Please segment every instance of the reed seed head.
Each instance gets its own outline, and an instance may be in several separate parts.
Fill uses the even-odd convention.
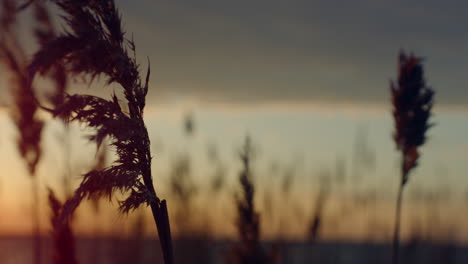
[[[408,55],[401,51],[399,58],[398,65],[398,70],[399,74],[397,82],[391,82],[391,88],[395,126],[394,139],[398,149],[402,152],[403,156],[402,173],[403,176],[402,181],[403,186],[407,181],[410,170],[416,167],[419,156],[418,148],[425,143],[427,130],[431,127],[429,120],[433,104],[433,99],[434,91],[425,85],[424,72],[422,64],[422,59],[411,54]]]
[[[106,77],[108,84],[115,83],[122,87],[128,107],[128,111],[122,109],[119,100],[114,94],[110,100],[90,95],[67,95],[61,99],[55,99],[55,109],[48,109],[54,116],[59,117],[66,122],[77,121],[95,129],[95,133],[88,138],[99,146],[106,137],[116,150],[117,158],[111,166],[93,170],[85,174],[81,183],[74,195],[64,206],[62,213],[64,218],[70,215],[84,198],[98,198],[104,196],[110,198],[118,190],[127,197],[120,203],[121,212],[128,212],[138,208],[141,204],[155,202],[160,203],[152,185],[151,168],[150,142],[143,118],[143,112],[150,74],[149,67],[144,82],[140,78],[139,67],[134,56],[130,58],[128,50],[135,54],[135,46],[133,42],[124,38],[119,14],[113,0],[89,0],[85,1],[51,0],[63,13],[63,17],[67,25],[67,29],[42,45],[40,50],[35,54],[29,68],[31,79],[36,74],[47,74],[51,70],[61,65],[69,75],[90,77],[90,82],[100,75]]]
[[[19,133],[17,140],[17,146],[20,154],[25,161],[30,175],[34,177],[42,152],[40,142],[43,125],[43,121],[38,118],[37,113],[38,108],[35,101],[35,93],[34,88],[30,86],[28,82],[27,59],[27,54],[16,32],[16,21],[17,11],[16,1],[10,0],[1,0],[2,9],[0,21],[0,61],[5,67],[11,79],[10,87],[13,97],[13,103],[11,111],[11,117],[15,124]],[[35,28],[36,35],[47,29],[47,27]],[[40,4],[36,4],[36,10],[41,9],[43,14],[47,14],[45,10]],[[36,16],[36,22],[40,23],[40,17]]]

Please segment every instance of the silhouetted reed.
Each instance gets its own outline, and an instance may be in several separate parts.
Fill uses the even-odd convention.
[[[193,136],[193,135],[195,131],[195,123],[194,116],[193,112],[188,112],[184,117],[184,131],[187,137]]]
[[[64,223],[60,223],[60,216],[62,212],[63,208],[63,204],[57,199],[53,191],[49,189],[49,204],[52,211],[51,217],[52,233],[53,246],[52,263],[55,264],[76,264],[78,263],[75,252],[75,240],[69,220]]]
[[[179,154],[174,160],[170,169],[169,182],[170,192],[176,204],[174,218],[178,230],[180,234],[192,232],[193,224],[193,216],[191,217],[193,201],[198,189],[192,177],[191,160],[189,155],[186,153],[184,154]]]
[[[251,166],[252,152],[253,150],[251,141],[248,136],[239,155],[243,168],[239,175],[239,179],[242,191],[236,202],[238,215],[237,222],[237,228],[240,240],[239,244],[233,248],[231,258],[227,263],[240,264],[250,264],[275,263],[276,260],[274,254],[268,255],[262,247],[260,241],[260,217],[254,206],[254,196],[255,190],[252,177]]]
[[[14,102],[11,109],[11,116],[17,128],[19,135],[16,142],[21,157],[25,160],[29,174],[32,180],[32,187],[31,191],[32,201],[31,209],[33,221],[34,255],[33,253],[34,263],[41,263],[42,258],[41,249],[39,205],[40,203],[38,178],[36,174],[37,167],[42,155],[42,149],[40,144],[44,123],[37,115],[38,108],[35,101],[35,89],[29,84],[28,63],[27,53],[18,36],[15,25],[18,12],[17,2],[12,0],[3,0],[0,29],[0,60],[6,67],[11,78],[10,84]],[[34,26],[33,30],[34,36],[40,45],[50,40],[54,35],[54,30],[47,11],[42,2],[33,3],[33,16]],[[60,66],[51,68],[51,73],[48,77],[54,82],[54,88],[58,90],[57,94],[63,94],[63,90],[65,86],[66,78],[64,72]],[[53,101],[57,101],[60,96],[56,95]]]
[[[321,228],[323,224],[324,212],[327,201],[330,195],[331,183],[330,181],[333,179],[329,173],[327,171],[320,173],[319,182],[320,187],[316,200],[315,198],[315,203],[312,216],[309,227],[308,232],[308,240],[313,243],[317,241],[319,237]]]
[[[118,157],[111,166],[101,170],[93,170],[85,174],[80,185],[75,191],[74,196],[65,203],[61,216],[62,220],[66,220],[85,198],[107,197],[111,200],[113,194],[118,191],[125,195],[125,199],[119,202],[121,213],[128,213],[145,204],[151,207],[158,232],[165,264],[173,263],[171,236],[166,202],[157,196],[152,182],[150,143],[147,129],[143,120],[143,114],[149,81],[150,72],[149,65],[144,82],[140,77],[139,68],[135,56],[135,44],[126,38],[121,26],[120,16],[113,1],[109,0],[100,1],[96,0],[82,1],[54,0],[52,2],[63,12],[63,16],[68,28],[52,40],[43,45],[35,55],[29,67],[31,78],[37,73],[46,74],[55,64],[62,64],[70,75],[75,76],[79,75],[89,77],[91,81],[100,76],[105,76],[108,84],[114,83],[121,86],[128,109],[123,110],[116,95],[112,95],[112,101],[90,95],[67,95],[61,105],[52,109],[43,108],[67,122],[76,121],[83,123],[97,132],[88,138],[97,143],[98,148],[106,137],[110,139],[110,144],[115,148]],[[134,56],[128,55],[130,50]]]
[[[399,185],[395,218],[395,226],[393,240],[393,246],[392,263],[399,263],[399,239],[401,215],[401,210],[404,187],[408,181],[410,171],[416,167],[419,156],[418,148],[425,143],[426,137],[426,132],[431,126],[428,121],[430,117],[433,104],[433,90],[426,86],[424,76],[423,66],[421,65],[422,59],[411,54],[407,55],[402,51],[399,56],[398,69],[399,74],[397,83],[392,82],[390,90],[392,94],[393,112],[395,127],[394,139],[398,150],[402,152],[401,169],[401,180]]]
[[[106,145],[103,145],[98,149],[95,161],[93,165],[92,170],[99,171],[103,170],[107,167],[108,163],[107,161],[108,157],[108,152],[107,154],[108,149]],[[96,198],[91,200],[93,209],[94,209],[94,213],[98,214],[100,210],[100,198]]]
[[[363,178],[364,174],[375,171],[376,167],[376,155],[375,150],[373,146],[369,144],[369,129],[367,125],[359,125],[357,129],[355,140],[353,148],[352,165],[352,174],[354,178],[352,183],[358,183]]]
[[[212,174],[210,178],[210,186],[209,188],[211,192],[215,195],[219,194],[219,193],[225,184],[226,178],[226,167],[221,159],[219,155],[218,150],[216,145],[208,145],[207,150],[207,156],[208,160],[213,167],[213,170]]]
[[[91,200],[92,207],[93,211],[94,221],[93,226],[94,224],[94,232],[92,252],[92,263],[98,264],[100,261],[101,237],[97,236],[100,234],[100,225],[99,217],[101,209],[101,199],[97,198]],[[108,150],[105,144],[100,147],[97,153],[97,155],[93,165],[92,170],[96,170],[99,171],[105,169],[108,164],[107,160],[108,158]]]
[[[322,224],[323,218],[323,212],[327,197],[328,192],[323,189],[321,189],[315,201],[315,205],[311,222],[310,224],[308,237],[311,242],[316,242],[319,236],[319,232]]]

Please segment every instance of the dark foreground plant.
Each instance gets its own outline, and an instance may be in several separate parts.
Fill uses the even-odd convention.
[[[399,74],[397,83],[391,82],[391,88],[393,107],[393,113],[395,124],[395,128],[394,139],[398,150],[402,152],[401,169],[401,179],[399,187],[396,208],[395,225],[393,241],[393,246],[392,263],[399,263],[399,239],[401,216],[401,211],[404,187],[408,181],[410,171],[417,166],[417,162],[419,157],[418,147],[424,144],[426,139],[426,132],[431,126],[429,120],[433,104],[433,90],[426,86],[421,62],[421,58],[416,57],[411,54],[409,56],[401,52],[399,58]]]
[[[54,109],[45,109],[68,122],[77,121],[85,124],[97,131],[89,138],[99,146],[105,138],[109,138],[111,144],[116,150],[117,158],[110,167],[100,170],[93,170],[85,174],[80,185],[75,191],[73,197],[65,203],[60,217],[64,222],[85,198],[112,197],[118,190],[125,198],[119,202],[121,213],[127,213],[136,209],[143,204],[150,205],[156,223],[165,264],[173,263],[171,236],[166,202],[157,196],[152,182],[151,165],[150,141],[143,117],[150,73],[149,66],[144,82],[140,78],[138,65],[135,58],[135,46],[132,40],[127,40],[121,26],[120,16],[112,0],[89,0],[83,1],[51,0],[63,13],[63,17],[68,26],[67,30],[41,48],[35,55],[29,67],[31,79],[36,73],[45,74],[53,66],[59,64],[64,66],[69,74],[89,77],[91,81],[98,76],[105,76],[108,84],[115,83],[122,87],[128,110],[123,110],[115,94],[111,100],[89,95],[67,95],[62,104]],[[128,51],[132,52],[134,56],[129,56]]]

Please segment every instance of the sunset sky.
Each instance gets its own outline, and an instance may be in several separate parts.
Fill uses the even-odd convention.
[[[220,1],[216,0],[156,0],[124,1],[117,1],[129,37],[133,36],[137,46],[137,56],[144,70],[147,66],[146,57],[150,58],[152,74],[145,118],[153,143],[156,188],[164,195],[167,191],[167,169],[178,152],[190,151],[197,165],[197,181],[204,182],[210,165],[206,158],[207,146],[217,144],[222,160],[228,164],[230,186],[236,186],[235,177],[239,168],[236,153],[246,134],[250,135],[258,147],[258,184],[268,184],[271,163],[287,166],[296,162],[301,164],[294,186],[297,199],[304,202],[304,215],[309,218],[320,175],[333,174],[338,159],[344,160],[348,182],[358,181],[354,177],[358,141],[372,159],[375,167],[365,172],[355,185],[349,183],[351,193],[361,188],[377,190],[382,201],[381,217],[391,223],[398,179],[398,163],[400,158],[392,139],[393,125],[390,102],[389,83],[397,74],[397,54],[402,48],[424,58],[427,83],[436,91],[433,124],[428,134],[428,142],[422,149],[420,165],[411,176],[408,189],[449,190],[453,195],[443,220],[460,222],[468,216],[452,213],[461,208],[460,201],[466,201],[468,188],[468,114],[468,37],[466,33],[468,2],[453,0],[446,1],[428,0],[405,1],[363,0],[350,1],[316,0],[255,0]],[[29,182],[14,144],[15,133],[6,109],[0,115],[2,130],[0,137],[0,203],[11,216],[0,220],[0,232],[21,233],[31,224],[24,209],[29,207]],[[54,137],[62,130],[57,123],[49,121],[42,146],[50,150],[44,155],[39,173],[43,186],[59,186],[61,147]],[[92,162],[94,147],[83,140],[78,127],[73,127],[74,151],[72,156],[79,164]],[[183,117],[190,112],[194,113],[195,135],[189,140],[183,133]],[[0,93],[5,99],[9,90],[5,72],[1,70]],[[86,92],[106,95],[119,87],[113,87]],[[460,236],[468,241],[468,227],[460,224]],[[363,237],[364,231],[358,230],[340,236]],[[335,203],[344,198],[337,194]],[[359,222],[363,219],[353,217],[352,221]],[[89,232],[83,223],[82,232]]]

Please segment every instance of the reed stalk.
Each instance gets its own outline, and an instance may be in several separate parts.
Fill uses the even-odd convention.
[[[121,17],[113,0],[89,0],[85,1],[51,0],[63,14],[62,16],[67,26],[66,30],[44,45],[35,55],[29,66],[30,81],[37,74],[46,74],[55,65],[63,65],[70,76],[88,78],[90,83],[97,77],[104,76],[109,84],[115,83],[123,89],[124,99],[120,99],[114,94],[110,100],[95,96],[78,94],[66,95],[61,105],[52,109],[42,106],[47,111],[67,122],[77,121],[95,129],[95,133],[88,138],[99,147],[105,138],[109,139],[111,146],[116,150],[117,158],[110,166],[100,170],[93,170],[85,174],[80,185],[75,191],[73,197],[64,204],[60,219],[64,222],[79,205],[83,199],[96,199],[102,197],[112,198],[117,191],[126,197],[119,202],[121,213],[128,213],[144,205],[150,206],[158,232],[165,264],[173,264],[172,242],[166,202],[157,196],[153,183],[151,168],[150,142],[143,116],[149,85],[150,69],[149,64],[145,79],[141,79],[139,66],[136,60],[136,49],[133,40],[127,39],[121,25]],[[122,100],[127,106],[127,110],[121,107]]]
[[[396,204],[395,221],[392,249],[392,264],[399,264],[400,232],[404,188],[408,181],[410,173],[413,169],[417,167],[419,156],[418,147],[422,146],[426,140],[426,132],[433,125],[428,122],[431,115],[434,91],[425,85],[424,73],[422,63],[422,59],[411,54],[407,55],[401,51],[399,58],[398,67],[399,74],[397,83],[391,82],[390,90],[392,94],[393,114],[395,127],[394,140],[398,150],[402,153],[401,168],[401,175]]]

